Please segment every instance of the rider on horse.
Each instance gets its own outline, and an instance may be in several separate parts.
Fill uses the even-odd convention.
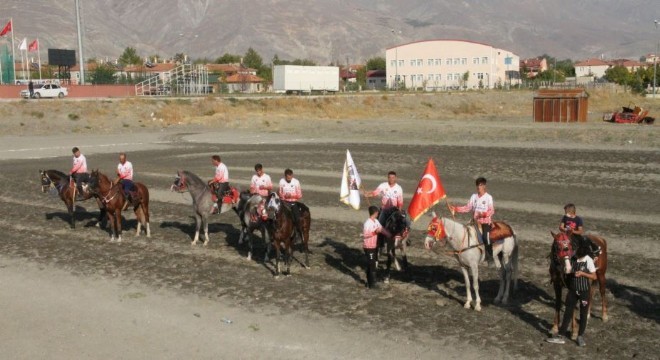
[[[300,182],[293,177],[293,171],[287,168],[284,173],[284,177],[279,182],[279,187],[278,194],[285,204],[289,205],[291,209],[296,230],[300,234],[302,234],[302,230],[300,221],[301,211],[298,202],[302,197],[302,192]]]
[[[227,168],[225,164],[223,164],[219,155],[214,155],[210,157],[215,168],[215,175],[213,179],[207,182],[212,189],[214,205],[213,206],[213,213],[215,214],[219,212],[218,205],[218,199],[221,199],[224,194],[230,190],[229,181],[229,173]]]
[[[583,222],[582,218],[576,214],[576,206],[571,203],[564,206],[565,215],[562,218],[559,227],[560,230],[568,234],[573,242],[572,249],[577,249],[583,241],[587,241],[590,250],[590,254],[592,258],[596,259],[600,253],[600,247],[596,245],[584,235]]]
[[[73,164],[69,174],[75,183],[77,190],[77,194],[82,194],[82,182],[85,182],[89,180],[89,175],[87,172],[87,164],[85,156],[81,153],[78,147],[72,147],[73,159]]]
[[[263,218],[267,217],[265,206],[265,200],[269,195],[273,187],[271,179],[269,175],[264,173],[262,164],[258,163],[254,167],[256,173],[252,176],[250,186],[250,193],[253,195],[258,194],[264,199],[261,204],[259,204],[257,211]]]
[[[451,212],[467,213],[472,211],[478,236],[484,245],[489,258],[490,260],[493,255],[492,244],[489,235],[491,228],[492,220],[495,210],[492,196],[487,193],[487,180],[483,177],[478,177],[475,182],[477,189],[477,193],[472,194],[471,198],[465,206],[457,206],[459,207],[450,206]]]
[[[378,220],[383,226],[387,221],[395,209],[400,210],[404,215],[403,204],[403,191],[400,185],[397,184],[397,173],[391,170],[388,174],[388,181],[380,184],[374,191],[365,193],[365,197],[370,197],[381,196],[381,206],[380,213]],[[406,228],[409,229],[411,224],[408,216],[405,216],[406,222]]]
[[[129,161],[127,161],[127,156],[123,151],[119,155],[119,162],[117,168],[116,173],[118,177],[116,181],[121,184],[125,195],[127,200],[124,206],[124,210],[130,202],[131,203],[135,204],[139,201],[138,196],[137,189],[133,181],[134,173],[132,163]]]

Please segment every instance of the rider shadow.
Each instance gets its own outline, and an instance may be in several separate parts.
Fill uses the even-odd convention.
[[[651,292],[637,287],[621,284],[612,279],[607,279],[607,287],[611,292],[613,297],[621,301],[632,312],[642,317],[655,321],[656,323],[660,323],[660,314],[657,310],[660,306],[660,295]]]
[[[328,237],[327,237],[318,245],[321,249],[322,247],[331,246],[337,256],[333,256],[333,254],[325,253],[325,263],[344,274],[350,276],[357,282],[363,284],[367,278],[354,270],[359,266],[364,268],[367,265],[364,259],[364,254],[361,250],[349,247],[345,243],[339,242]]]

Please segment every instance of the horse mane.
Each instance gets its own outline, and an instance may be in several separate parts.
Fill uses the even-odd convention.
[[[193,173],[189,171],[183,169],[182,173],[186,176],[187,180],[189,183],[193,183],[200,186],[208,186],[203,180]]]
[[[62,181],[68,180],[69,177],[70,176],[58,170],[50,169],[49,170],[45,170],[44,173],[55,183],[59,185]]]

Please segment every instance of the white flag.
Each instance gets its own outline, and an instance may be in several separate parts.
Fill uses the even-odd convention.
[[[340,201],[352,207],[356,210],[359,210],[360,206],[360,196],[359,189],[361,185],[361,180],[354,162],[349,151],[347,150],[346,160],[344,164],[343,173],[340,191]]]
[[[22,42],[21,42],[19,46],[19,50],[27,50],[27,40],[25,37]]]

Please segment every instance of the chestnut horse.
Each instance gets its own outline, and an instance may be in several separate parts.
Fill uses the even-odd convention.
[[[555,314],[551,334],[557,334],[559,325],[561,320],[560,315],[562,303],[562,291],[566,284],[566,275],[571,272],[570,258],[573,256],[574,245],[567,233],[560,233],[556,234],[551,231],[554,241],[551,249],[550,262],[551,262],[549,271],[555,294]],[[593,302],[594,282],[598,280],[602,304],[602,321],[608,322],[606,291],[606,280],[605,276],[607,268],[607,244],[606,240],[598,236],[592,235],[585,235],[588,239],[601,248],[601,252],[594,262],[596,269],[597,280],[593,281],[590,287],[588,317],[591,313],[591,307]],[[575,314],[574,312],[572,337],[575,341],[577,337],[577,327],[575,321]]]
[[[121,223],[121,213],[126,201],[126,198],[120,183],[113,183],[108,177],[97,170],[93,170],[90,177],[89,187],[91,192],[97,194],[106,208],[108,221],[111,227],[111,237],[110,242],[116,240],[121,243],[121,234],[122,230]],[[141,232],[141,226],[145,227],[147,237],[150,237],[149,212],[149,192],[145,185],[136,181],[134,184],[137,189],[138,199],[135,200],[133,206],[137,221],[137,229],[136,236],[139,236]]]
[[[276,193],[271,192],[266,200],[266,208],[269,223],[267,227],[270,233],[271,241],[276,251],[276,278],[280,273],[280,260],[282,248],[285,252],[284,257],[287,275],[290,275],[290,267],[292,256],[294,239],[296,235],[296,227],[294,223],[293,214],[289,204],[284,204]],[[309,268],[309,261],[308,257],[309,251],[308,245],[309,239],[309,230],[311,222],[311,215],[306,205],[301,213],[301,221],[303,248],[305,255],[304,267]]]
[[[72,181],[70,176],[63,173],[57,170],[40,170],[41,189],[44,194],[50,190],[57,192],[60,198],[66,205],[70,219],[70,227],[75,229],[75,202],[73,190],[75,185],[75,181]],[[105,209],[99,198],[88,192],[82,192],[82,201],[84,201],[95,197],[100,210],[99,217],[97,221],[98,226],[105,215]]]

